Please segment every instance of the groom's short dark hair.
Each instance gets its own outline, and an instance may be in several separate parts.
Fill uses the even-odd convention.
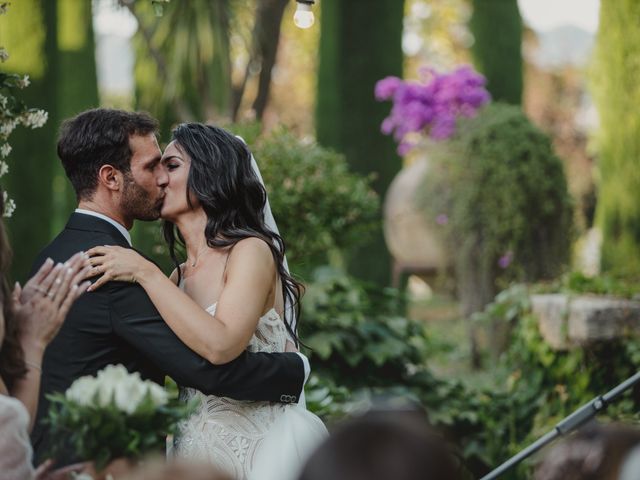
[[[72,118],[66,120],[61,126],[57,148],[58,155],[61,160],[67,176],[73,185],[78,200],[90,198],[95,191],[98,180],[98,172],[103,165],[108,164],[123,172],[129,172],[132,153],[129,143],[130,136],[135,135],[144,136],[157,131],[158,122],[147,113],[100,108],[85,111]]]

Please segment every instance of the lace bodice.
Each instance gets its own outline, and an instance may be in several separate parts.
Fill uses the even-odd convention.
[[[181,399],[188,401],[194,398],[199,399],[199,405],[195,413],[180,425],[179,433],[176,440],[175,451],[177,456],[207,461],[229,473],[233,478],[242,479],[248,478],[259,447],[269,428],[287,406],[275,403],[243,401],[203,394],[191,388],[180,388]],[[260,318],[255,332],[248,345],[248,349],[253,352],[284,352],[288,334],[282,320],[273,308]],[[215,315],[216,303],[206,309],[211,315]]]

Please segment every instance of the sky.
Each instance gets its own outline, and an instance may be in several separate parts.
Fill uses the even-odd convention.
[[[518,0],[521,14],[527,24],[535,30],[543,31],[548,30],[561,25],[571,24],[582,28],[592,33],[596,32],[598,24],[598,17],[600,0]]]

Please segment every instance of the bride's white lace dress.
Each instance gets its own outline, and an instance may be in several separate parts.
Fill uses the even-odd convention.
[[[326,428],[318,417],[306,410],[305,405],[246,401],[240,401],[223,397],[207,396],[192,388],[181,388],[181,398],[187,401],[195,397],[200,401],[195,413],[180,425],[179,433],[176,437],[174,453],[177,457],[210,462],[239,480],[292,480],[296,478],[303,463],[311,452],[327,435]],[[273,308],[260,318],[257,328],[247,348],[254,352],[284,352],[288,334],[280,317]],[[216,303],[206,309],[211,315],[215,315]]]

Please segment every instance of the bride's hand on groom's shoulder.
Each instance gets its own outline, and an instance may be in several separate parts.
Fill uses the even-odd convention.
[[[153,263],[147,260],[139,254],[133,249],[116,246],[98,246],[87,251],[92,268],[88,274],[88,278],[98,277],[96,281],[89,287],[88,291],[93,291],[99,288],[109,281],[121,281],[133,283],[140,283],[147,273],[150,273],[158,269]]]

